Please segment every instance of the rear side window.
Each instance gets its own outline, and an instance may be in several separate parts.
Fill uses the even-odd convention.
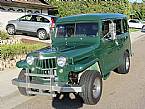
[[[122,34],[122,31],[121,24],[122,26],[121,19],[116,19],[118,20],[114,20],[114,23],[116,23],[116,35],[118,35]]]
[[[123,25],[123,29],[124,33],[128,32],[128,25],[127,20],[123,19],[122,21]]]
[[[49,23],[50,21],[47,19],[41,16],[37,16],[36,18],[37,22]]]

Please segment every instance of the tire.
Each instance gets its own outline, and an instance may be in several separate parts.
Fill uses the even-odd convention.
[[[129,72],[130,66],[130,57],[128,52],[125,52],[123,56],[123,61],[122,65],[120,65],[117,69],[116,67],[115,72],[119,73],[120,74],[127,74]]]
[[[19,80],[22,81],[26,82],[26,75],[25,77],[26,70],[24,69],[22,69],[18,77]],[[18,87],[18,89],[20,93],[21,94],[25,96],[34,96],[34,94],[29,94],[26,92],[26,88],[24,87]],[[30,90],[32,89],[27,89]]]
[[[84,72],[81,77],[80,80],[79,85],[82,86],[82,92],[80,93],[79,94],[85,104],[93,105],[97,104],[97,103],[100,99],[102,92],[102,78],[99,72],[95,71],[87,70],[89,71]],[[97,88],[95,91],[94,88]]]
[[[10,35],[14,35],[16,33],[15,26],[13,25],[8,25],[7,28],[7,33]]]
[[[37,37],[41,40],[45,40],[49,38],[50,38],[46,31],[47,30],[41,29],[37,31]]]

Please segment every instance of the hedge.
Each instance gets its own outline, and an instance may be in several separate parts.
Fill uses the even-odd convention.
[[[19,43],[20,44],[6,45],[1,45],[0,49],[1,51],[1,59],[4,60],[8,58],[11,59],[13,59],[15,55],[19,55],[26,54],[34,50],[36,50],[42,48],[46,46],[45,44],[33,44]]]
[[[9,36],[6,32],[0,31],[0,39],[3,40],[9,39]]]

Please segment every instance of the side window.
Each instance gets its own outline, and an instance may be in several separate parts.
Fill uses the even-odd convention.
[[[117,19],[119,20],[114,20],[114,23],[116,23],[116,35],[118,35],[122,34],[122,30],[121,25],[122,24],[121,19]]]
[[[109,33],[109,23],[111,23],[111,21],[103,21],[102,26],[102,32],[103,36],[104,36]]]
[[[122,20],[123,24],[123,29],[124,33],[128,32],[128,24],[126,19],[124,19]]]
[[[32,17],[31,15],[27,15],[22,17],[18,20],[23,21],[30,21]]]
[[[50,21],[47,19],[41,16],[37,16],[37,18],[36,16],[37,22],[49,23]]]
[[[131,20],[128,22],[133,23],[139,23],[139,21],[137,20]]]
[[[49,23],[50,21],[47,19],[43,17],[41,17],[41,22],[45,23]]]

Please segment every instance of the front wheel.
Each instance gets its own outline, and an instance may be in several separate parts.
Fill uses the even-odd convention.
[[[26,82],[26,75],[25,77],[26,70],[24,69],[22,69],[18,77],[19,80],[25,82]],[[20,93],[21,94],[25,96],[35,96],[32,94],[28,94],[27,92],[25,87],[18,87],[18,89]],[[27,90],[31,90],[32,89],[27,89]]]
[[[15,26],[13,25],[8,25],[7,28],[7,33],[10,35],[14,35],[16,30],[15,31]]]
[[[82,98],[85,104],[87,104],[92,105],[97,104],[97,103],[100,99],[102,92],[102,78],[99,72],[95,71],[93,71],[89,70],[89,71],[84,72],[81,77],[80,80],[80,86],[82,86],[82,92],[78,94],[82,97]]]

